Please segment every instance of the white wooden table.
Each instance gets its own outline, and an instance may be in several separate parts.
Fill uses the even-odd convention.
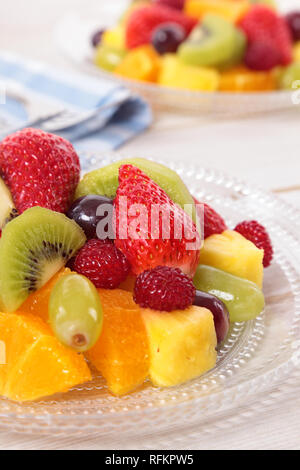
[[[163,113],[158,113],[151,129],[124,147],[125,152],[144,157],[155,156],[165,159],[185,160],[201,162],[204,166],[220,169],[276,193],[300,209],[300,106],[295,106],[291,111],[262,116],[246,117],[241,120],[216,120]],[[258,448],[267,449],[300,449],[300,383],[299,389],[283,403],[271,402],[268,411],[262,415],[247,407],[239,411],[243,419],[229,430],[221,431],[213,436],[204,434],[198,429],[192,433],[169,441],[167,436],[158,436],[145,444],[138,441],[130,442],[104,442],[97,438],[76,439],[67,437],[58,440],[45,437],[36,437],[0,432],[0,449],[109,449],[134,449],[142,446],[151,449],[159,448],[214,449],[254,449]],[[0,47],[71,70],[74,66],[58,53],[52,37],[53,26],[61,15],[73,9],[87,15],[87,8],[95,12],[101,0],[90,0],[86,2],[79,0],[1,0],[0,5]]]

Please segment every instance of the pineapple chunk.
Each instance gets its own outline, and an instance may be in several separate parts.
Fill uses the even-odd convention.
[[[204,15],[210,13],[218,15],[223,17],[233,22],[237,22],[246,14],[250,7],[249,0],[242,0],[238,1],[232,0],[187,0],[185,3],[185,13],[190,16],[194,17],[198,19],[202,19]]]
[[[213,316],[210,311],[204,308],[193,306],[186,310],[175,311],[170,313],[164,312],[160,312],[148,309],[142,310],[142,315],[148,336],[150,351],[150,377],[153,384],[162,387],[174,386],[185,382],[201,375],[214,367],[216,363],[217,355],[216,350],[217,342]]]
[[[228,230],[220,234],[212,235],[206,239],[200,254],[200,264],[209,265],[239,277],[244,278],[255,283],[261,288],[263,283],[263,261],[264,251],[259,249],[251,242],[237,232]]]

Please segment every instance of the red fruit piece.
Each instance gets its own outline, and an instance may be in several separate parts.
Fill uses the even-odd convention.
[[[72,268],[77,272],[87,277],[97,288],[112,289],[117,288],[127,277],[130,271],[130,265],[126,258],[115,246],[111,241],[107,240],[91,239],[85,245],[79,252],[76,257]]]
[[[154,3],[158,5],[162,5],[165,6],[179,10],[183,10],[185,4],[185,0],[154,0]]]
[[[80,178],[80,165],[78,156],[70,143],[62,138],[36,129],[28,128],[6,137],[0,145],[0,173],[11,192],[16,208],[21,213],[32,206],[39,206],[59,212],[66,212],[73,198],[75,190]]]
[[[154,310],[163,311],[183,310],[191,306],[194,300],[196,291],[193,283],[191,279],[183,273],[180,269],[176,269],[165,266],[159,266],[154,269],[145,271],[137,277],[134,290],[134,301],[143,308],[149,308]]]
[[[294,41],[300,41],[300,11],[295,11],[290,13],[286,16],[286,20],[289,27]]]
[[[248,13],[244,16],[239,25],[245,33],[250,43],[256,41],[258,41],[270,43],[277,49],[281,56],[280,64],[287,65],[292,62],[292,40],[290,31],[286,21],[284,18],[279,16],[274,10],[262,5],[257,5],[252,7]]]
[[[133,274],[137,275],[148,269],[164,265],[181,269],[186,274],[192,277],[195,273],[199,261],[200,247],[200,236],[193,221],[180,207],[176,205],[158,185],[139,169],[131,165],[122,165],[119,171],[119,185],[114,203],[116,216],[116,236],[115,245],[125,254],[131,265]]]
[[[269,42],[255,41],[250,43],[247,50],[245,58],[245,63],[247,67],[253,70],[262,71],[267,71],[281,64],[281,55],[277,48]]]
[[[271,240],[264,226],[260,224],[256,221],[244,221],[236,226],[234,230],[238,232],[246,238],[256,245],[257,248],[264,250],[263,264],[265,268],[271,265],[273,257],[273,249]]]
[[[134,10],[129,19],[127,24],[126,35],[126,44],[129,49],[135,48],[142,45],[151,43],[152,33],[160,24],[167,23],[176,23],[183,27],[188,35],[197,23],[196,20],[188,17],[181,12],[165,6],[155,5],[150,7],[148,6]]]
[[[204,214],[204,219],[203,223],[204,227],[204,239],[205,239],[214,234],[220,234],[228,228],[224,220],[212,207],[205,203],[201,203],[194,198],[195,203],[198,216],[201,223],[201,219]]]

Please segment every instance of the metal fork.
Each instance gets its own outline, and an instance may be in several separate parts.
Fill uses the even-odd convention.
[[[6,91],[8,96],[20,102],[25,107],[30,121],[26,123],[26,127],[39,127],[50,132],[61,132],[86,121],[113,107],[119,106],[125,102],[132,96],[129,90],[121,88],[116,90],[112,96],[112,100],[108,103],[100,105],[92,110],[83,112],[79,111],[65,109],[49,100],[42,98],[33,92],[29,91],[19,84],[14,82],[8,82]],[[24,126],[12,128],[4,119],[0,120],[0,128],[5,129],[0,137],[2,138],[9,134],[20,130]],[[113,99],[114,94],[115,98]]]

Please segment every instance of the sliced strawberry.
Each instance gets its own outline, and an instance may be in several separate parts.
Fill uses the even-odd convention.
[[[0,145],[0,173],[11,192],[16,207],[19,213],[33,206],[41,206],[59,212],[66,212],[73,199],[74,193],[80,177],[80,165],[78,156],[70,143],[62,138],[36,129],[25,129],[5,138]]]
[[[263,43],[272,44],[281,55],[281,65],[288,65],[292,60],[292,40],[291,33],[285,18],[281,17],[273,10],[266,6],[260,5],[255,5],[250,10],[242,19],[239,26],[243,29],[250,43],[258,41]]]
[[[192,277],[196,270],[199,261],[200,247],[200,236],[193,221],[179,206],[175,205],[162,189],[139,169],[131,165],[122,165],[119,171],[119,185],[114,203],[116,216],[116,245],[124,254],[130,263],[134,274],[137,275],[146,270],[161,266],[180,268],[184,273]]]
[[[126,44],[129,49],[135,48],[142,45],[150,43],[152,34],[156,27],[164,23],[176,23],[183,27],[188,35],[197,23],[195,19],[188,17],[181,12],[169,7],[158,5],[144,7],[134,10],[129,19],[127,24],[126,35]]]

